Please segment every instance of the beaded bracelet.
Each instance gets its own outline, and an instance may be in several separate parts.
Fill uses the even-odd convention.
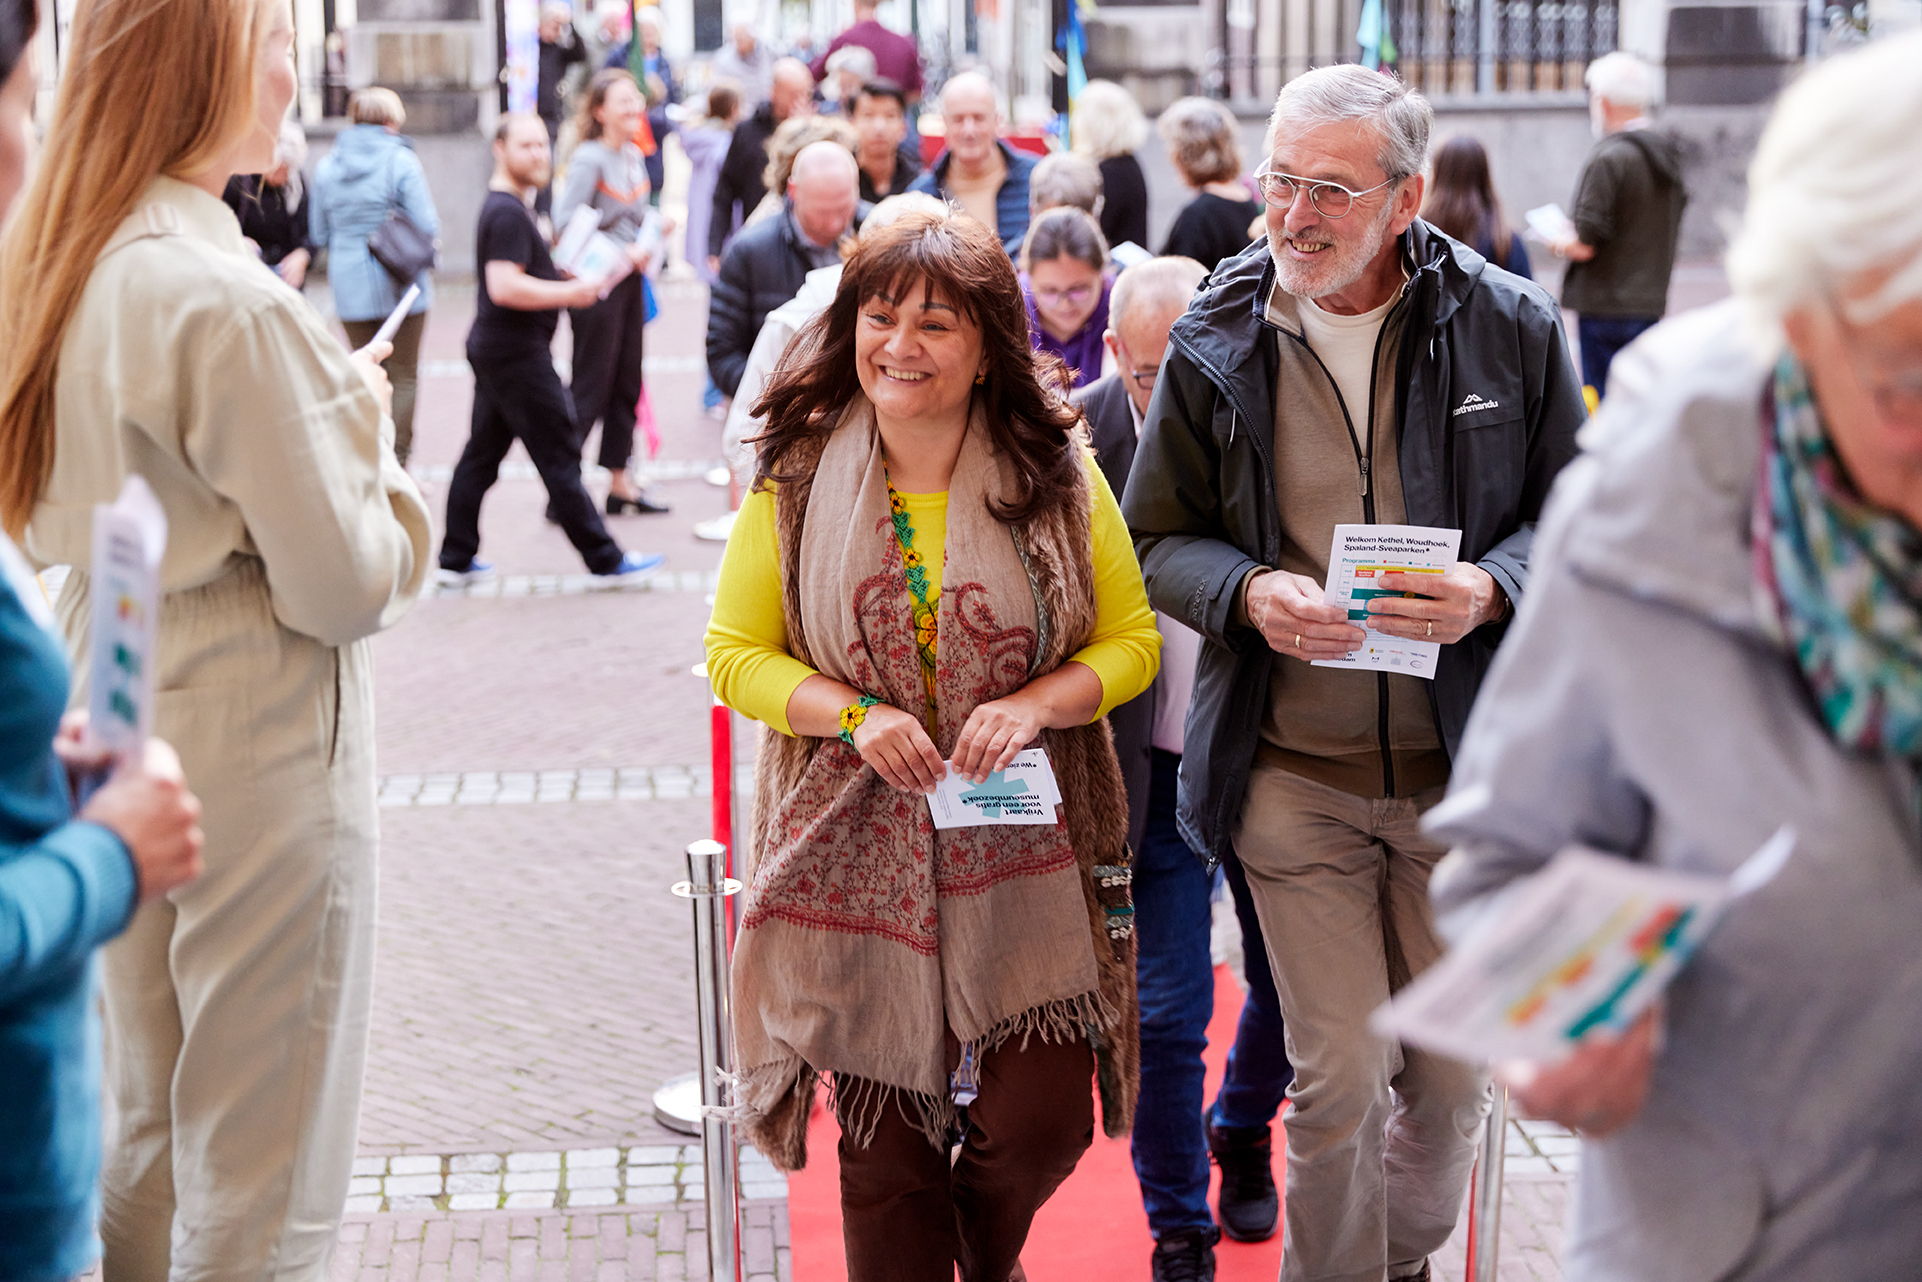
[[[882,701],[878,698],[864,693],[854,702],[843,708],[839,714],[839,737],[844,743],[853,746],[853,732],[864,723],[869,709]]]

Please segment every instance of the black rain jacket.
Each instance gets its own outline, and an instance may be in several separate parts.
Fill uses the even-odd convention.
[[[1275,655],[1255,628],[1235,621],[1237,591],[1251,570],[1277,563],[1281,533],[1275,486],[1276,404],[1281,342],[1300,342],[1265,318],[1276,271],[1265,239],[1220,264],[1176,324],[1146,419],[1123,503],[1153,604],[1203,635],[1181,769],[1179,824],[1184,839],[1212,866],[1230,851],[1259,737]],[[1556,305],[1539,286],[1494,267],[1473,250],[1419,220],[1400,238],[1408,280],[1396,387],[1399,468],[1409,524],[1462,529],[1461,557],[1489,572],[1518,607],[1525,588],[1535,524],[1556,474],[1572,457],[1585,408]],[[1452,756],[1505,625],[1488,624],[1444,650],[1429,696],[1444,743]]]

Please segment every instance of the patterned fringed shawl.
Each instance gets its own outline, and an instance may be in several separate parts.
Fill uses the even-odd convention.
[[[934,830],[924,799],[894,791],[841,741],[766,734],[759,759],[754,864],[732,970],[740,1119],[750,1140],[784,1170],[804,1165],[806,1117],[819,1076],[832,1075],[837,1116],[853,1143],[866,1144],[884,1107],[897,1106],[938,1145],[951,1125],[946,1034],[985,1051],[1012,1037],[1089,1038],[1096,1052],[1106,1132],[1119,1136],[1131,1126],[1138,1062],[1133,939],[1128,929],[1124,794],[1106,722],[1041,735],[1063,793],[1062,824]],[[948,757],[970,710],[1051,671],[1087,642],[1095,624],[1090,535],[1091,485],[1082,471],[1076,495],[1014,530],[992,518],[988,503],[1006,481],[979,420],[970,427],[949,490],[936,678],[935,746]],[[810,666],[908,711],[926,711],[909,591],[892,529],[880,439],[865,401],[821,444],[809,478],[782,485],[776,495],[789,649]]]

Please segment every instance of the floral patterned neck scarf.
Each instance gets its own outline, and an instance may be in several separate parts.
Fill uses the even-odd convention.
[[[1867,755],[1900,758],[1922,766],[1922,536],[1901,519],[1870,505],[1858,492],[1833,448],[1800,361],[1786,353],[1777,364],[1767,410],[1767,435],[1753,517],[1753,549],[1764,622],[1792,651],[1830,736],[1843,747]]]

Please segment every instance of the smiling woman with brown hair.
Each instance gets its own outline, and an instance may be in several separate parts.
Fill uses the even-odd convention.
[[[1109,1133],[1126,1131],[1133,1106],[1136,1035],[1121,782],[1103,716],[1153,679],[1159,642],[1118,508],[1062,399],[1059,362],[1032,355],[1015,272],[993,232],[961,214],[910,214],[861,238],[830,309],[800,333],[755,411],[767,415],[757,482],[729,540],[708,639],[709,668],[723,700],[765,724],[752,878],[733,967],[741,1110],[751,1139],[785,1169],[803,1165],[807,1109],[819,1077],[829,1077],[841,1127],[842,1207],[852,1280],[931,1281],[1006,1282],[1034,1215],[1092,1140],[1091,1076],[1099,1079]],[[978,781],[1029,746],[1045,747],[1064,796],[1059,824],[935,830],[923,797],[948,770]]]

